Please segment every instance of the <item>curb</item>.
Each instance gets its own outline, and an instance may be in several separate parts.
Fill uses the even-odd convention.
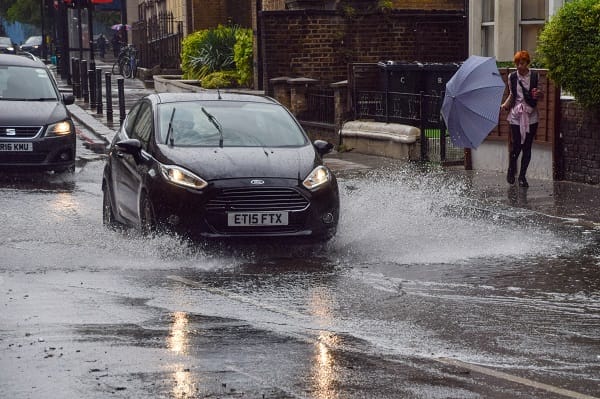
[[[89,130],[95,137],[90,137],[80,130],[78,129],[78,134],[82,139],[85,146],[96,153],[105,153],[108,144],[112,141],[116,134],[117,133],[100,122],[83,109],[76,104],[72,104],[67,107],[73,118],[75,120]]]

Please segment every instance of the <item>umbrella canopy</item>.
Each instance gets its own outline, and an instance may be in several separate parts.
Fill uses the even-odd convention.
[[[131,26],[129,24],[125,24],[125,25],[119,23],[112,26],[111,27],[112,30],[121,30],[124,26],[127,31],[131,30]]]
[[[477,148],[498,123],[500,107],[505,86],[496,65],[496,60],[492,57],[470,56],[461,66],[450,80],[446,83],[446,90],[441,112],[454,145],[466,148]]]

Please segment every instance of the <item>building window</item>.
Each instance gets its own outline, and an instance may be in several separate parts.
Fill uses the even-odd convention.
[[[495,0],[482,0],[482,10],[481,51],[481,56],[494,56],[494,32],[495,20],[494,16],[495,12]]]
[[[520,44],[520,48],[529,51],[534,58],[537,45],[537,39],[545,23],[549,10],[548,0],[520,0],[519,15],[519,32],[518,43]]]

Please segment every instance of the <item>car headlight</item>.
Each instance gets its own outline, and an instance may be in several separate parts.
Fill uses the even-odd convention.
[[[302,183],[306,188],[310,190],[314,190],[330,181],[331,175],[329,171],[326,167],[322,166],[318,166],[310,173]]]
[[[71,122],[66,120],[60,122],[49,125],[46,131],[46,136],[64,136],[73,133],[73,126]]]
[[[177,166],[171,165],[161,165],[160,169],[163,177],[168,181],[172,183],[183,187],[195,189],[199,190],[205,188],[208,184],[206,181],[187,170],[183,168]]]

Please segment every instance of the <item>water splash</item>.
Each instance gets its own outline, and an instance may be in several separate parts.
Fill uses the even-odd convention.
[[[456,176],[452,176],[442,171],[425,171],[409,166],[400,169],[372,171],[366,178],[341,180],[341,218],[337,236],[334,242],[335,248],[346,258],[353,261],[388,262],[403,264],[438,263],[455,263],[477,258],[519,257],[554,253],[564,246],[566,239],[548,231],[547,226],[518,222],[518,213],[524,210],[506,210],[504,214],[488,205],[484,205],[473,196],[468,182]]]

